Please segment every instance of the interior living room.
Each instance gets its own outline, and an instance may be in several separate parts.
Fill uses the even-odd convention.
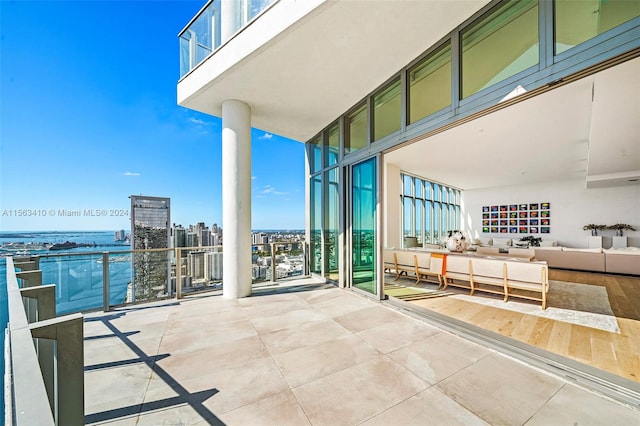
[[[469,289],[450,287],[443,291],[436,278],[418,281],[411,268],[397,280],[394,270],[385,275],[385,294],[426,312],[434,312],[635,382],[639,382],[640,306],[636,303],[640,294],[640,188],[636,171],[640,169],[640,125],[637,119],[640,108],[640,59],[634,59],[537,96],[396,149],[384,154],[384,252],[393,250],[443,252],[442,235],[433,229],[460,229],[468,241],[466,248],[479,252],[487,247],[495,248],[494,258],[509,258],[509,249],[526,247],[532,251],[533,261],[544,260],[548,265],[547,308],[542,310],[540,302],[510,297],[505,303],[502,296],[477,290],[471,297]],[[454,204],[459,204],[459,222],[450,228],[438,226],[432,206],[439,201],[449,206],[455,216]],[[458,200],[437,194],[443,187],[459,190]],[[593,236],[589,224],[609,225],[610,229],[595,230],[598,236]],[[615,224],[629,224],[634,230],[614,230]],[[523,238],[537,238],[534,246]]]

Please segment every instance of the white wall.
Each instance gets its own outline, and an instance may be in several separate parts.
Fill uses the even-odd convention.
[[[509,186],[477,190],[462,191],[462,228],[474,238],[480,237],[515,238],[526,234],[502,234],[482,233],[482,206],[549,202],[551,206],[550,211],[550,234],[538,234],[545,239],[557,240],[559,245],[574,247],[587,247],[590,231],[585,231],[581,228],[589,223],[609,225],[625,223],[634,227],[637,231],[625,231],[624,235],[628,237],[628,246],[640,247],[640,185],[636,185],[608,188],[586,189],[584,178],[566,181],[527,185]],[[599,235],[612,236],[616,234],[614,230],[599,231]]]
[[[388,248],[392,247],[397,248],[402,248],[401,239],[402,232],[400,197],[400,168],[396,165],[388,163],[384,163],[384,193],[383,197],[384,203],[384,235],[383,246]]]

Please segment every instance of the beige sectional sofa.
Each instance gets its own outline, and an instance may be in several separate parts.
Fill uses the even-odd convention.
[[[586,248],[550,247],[535,247],[535,259],[538,260],[546,261],[550,268],[556,268],[597,272],[616,273],[625,274],[640,275],[640,248],[612,249]]]

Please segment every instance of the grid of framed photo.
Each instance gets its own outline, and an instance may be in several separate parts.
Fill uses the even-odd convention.
[[[550,234],[550,203],[546,202],[544,203],[531,203],[485,206],[482,207],[482,233],[488,233],[513,234]]]

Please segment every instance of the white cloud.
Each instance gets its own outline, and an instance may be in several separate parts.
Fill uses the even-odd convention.
[[[189,120],[192,123],[203,126],[206,125],[210,124],[206,122],[206,121],[192,117],[190,117]]]
[[[252,176],[251,179],[254,180],[257,178],[256,176]]]
[[[265,185],[264,188],[261,193],[264,194],[284,195],[288,194],[285,192],[281,192],[276,190],[273,186],[269,185]]]
[[[122,174],[125,176],[139,176],[142,174],[135,172],[133,172],[127,171]]]
[[[273,138],[273,134],[269,133],[264,133],[262,136],[258,137],[258,139],[263,140],[268,140],[272,138]]]

